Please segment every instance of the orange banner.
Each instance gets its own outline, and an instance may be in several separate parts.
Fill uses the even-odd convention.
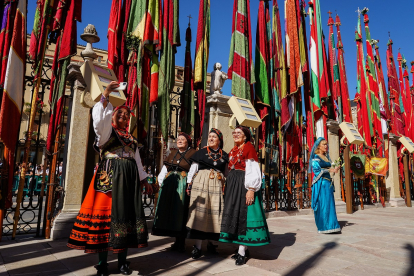
[[[365,164],[365,173],[367,174],[371,174],[385,176],[387,172],[388,166],[388,159],[386,158],[370,157],[372,158],[367,157]]]

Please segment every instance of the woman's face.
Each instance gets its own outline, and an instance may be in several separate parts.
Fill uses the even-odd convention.
[[[326,154],[328,149],[328,145],[326,140],[325,140],[321,142],[319,146],[319,147],[321,154]]]
[[[188,148],[188,144],[187,139],[183,136],[178,136],[177,141],[177,146],[180,151],[183,151],[187,149]]]
[[[218,135],[215,133],[210,133],[208,137],[208,146],[214,149],[218,148],[220,144],[220,141]]]
[[[244,134],[244,132],[240,129],[235,129],[232,133],[234,141],[237,144],[235,145],[240,145],[245,142],[246,136]]]
[[[115,114],[113,120],[114,118],[115,123],[119,128],[124,129],[127,127],[127,124],[130,118],[130,114],[128,110],[124,108],[121,108],[115,112],[117,113]]]

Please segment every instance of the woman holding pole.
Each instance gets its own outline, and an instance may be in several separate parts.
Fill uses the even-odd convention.
[[[147,175],[143,169],[139,152],[137,140],[128,132],[129,121],[132,113],[128,106],[123,105],[114,109],[109,100],[109,94],[120,85],[113,81],[107,86],[99,102],[95,104],[92,112],[93,124],[96,135],[96,146],[99,147],[101,162],[92,180],[88,191],[74,225],[68,244],[71,248],[83,250],[87,253],[99,253],[99,263],[95,267],[99,276],[108,275],[107,262],[108,250],[118,254],[118,270],[123,275],[128,275],[132,272],[129,267],[129,262],[126,261],[128,248],[139,248],[147,246],[148,234],[142,202],[142,190],[145,186],[145,193],[152,193],[152,188],[146,181]]]
[[[220,242],[239,244],[239,248],[237,253],[232,258],[236,260],[235,265],[243,265],[249,256],[247,246],[262,246],[270,243],[270,237],[267,224],[262,202],[261,185],[261,173],[256,152],[254,147],[251,143],[251,136],[249,128],[239,126],[232,132],[235,146],[229,153],[229,162],[228,166],[230,170],[229,174],[226,180],[226,185],[224,193],[224,207],[220,238]]]
[[[328,146],[327,141],[323,138],[318,138],[313,146],[310,157],[310,162],[308,170],[308,173],[314,172],[314,177],[312,183],[312,208],[314,211],[315,222],[319,233],[340,233],[341,229],[337,219],[334,196],[334,187],[330,173],[339,173],[339,167],[332,168],[331,162],[328,151]]]

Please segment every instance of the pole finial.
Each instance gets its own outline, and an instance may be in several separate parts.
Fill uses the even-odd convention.
[[[191,23],[191,18],[192,20],[191,14],[187,16],[189,18],[189,22],[188,27],[190,27]]]

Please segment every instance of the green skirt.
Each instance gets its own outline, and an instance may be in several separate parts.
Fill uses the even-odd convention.
[[[181,172],[170,172],[168,176],[164,180],[160,189],[154,221],[152,229],[152,234],[157,236],[186,237],[186,224],[188,216],[188,210],[189,198],[186,193],[187,177],[181,175]]]
[[[233,219],[244,214],[243,207],[246,203],[246,191],[244,181],[245,171],[232,170],[227,177],[224,199],[224,207],[222,225],[219,242],[239,244],[249,246],[261,246],[270,244],[270,236],[263,207],[261,190],[255,193],[254,203],[247,207],[247,213],[244,227],[244,218],[239,217],[239,222]],[[237,229],[241,227],[244,229]]]

